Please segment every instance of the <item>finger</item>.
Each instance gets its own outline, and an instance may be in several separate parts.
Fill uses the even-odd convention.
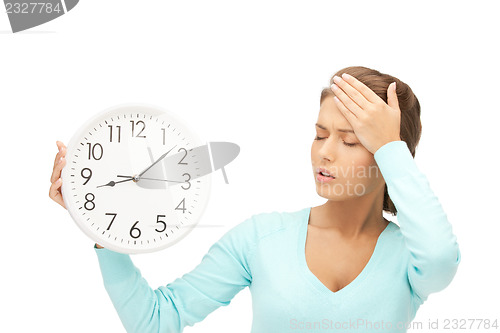
[[[61,150],[56,155],[54,162],[54,168],[56,167],[59,162],[61,158],[61,157],[65,157],[66,153],[66,149],[65,147],[61,147]]]
[[[66,147],[63,142],[59,141],[56,141],[56,145],[59,147],[57,148],[62,147],[66,148]]]
[[[60,141],[56,141],[56,144],[58,148],[58,150],[60,153],[63,148],[66,149],[67,147]]]
[[[66,161],[65,157],[62,157],[61,162],[56,165],[53,170],[50,181],[53,183],[58,180],[61,176],[61,171],[64,167],[66,163]]]
[[[54,167],[56,165],[60,157],[61,152],[61,148],[58,144],[58,152],[55,157],[54,163]]]
[[[355,129],[356,131],[356,126],[355,126],[357,119],[356,115],[353,113],[348,109],[345,106],[335,95],[334,98],[336,104],[338,108],[351,125],[352,125],[354,131]]]
[[[387,104],[392,108],[397,109],[395,110],[400,110],[399,108],[399,104],[396,89],[396,82],[394,82],[389,85],[387,93],[388,98],[388,102]]]
[[[371,103],[376,103],[381,101],[382,100],[383,101],[375,92],[360,81],[354,77],[346,73],[342,73],[342,79],[357,90],[357,91],[365,97],[365,99]]]
[[[56,141],[56,144],[58,148],[58,152],[60,153],[62,148],[63,148],[64,145],[63,144],[61,141]]]
[[[332,83],[332,90],[334,93],[342,103],[344,106],[346,108],[357,117],[364,110],[360,108],[360,106],[355,103],[343,90],[334,83],[333,85]]]
[[[59,162],[61,158],[63,153],[62,152],[58,152],[55,157],[54,162],[53,168],[55,168]]]
[[[62,185],[62,180],[60,177],[59,179],[52,183],[49,192],[49,197],[66,209],[62,195],[62,194],[59,189]]]
[[[340,77],[336,76],[334,76],[333,80],[336,85],[341,88],[344,93],[362,110],[367,110],[369,105],[371,102],[366,99],[363,94],[360,93],[355,86],[352,85],[348,82]]]

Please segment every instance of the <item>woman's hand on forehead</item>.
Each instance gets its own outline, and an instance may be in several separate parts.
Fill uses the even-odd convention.
[[[381,147],[389,142],[401,140],[400,135],[400,131],[401,113],[397,96],[395,82],[389,85],[387,93],[388,99],[388,104],[372,90],[364,84],[352,76],[345,73],[341,77],[335,76],[331,88],[335,95],[334,99],[338,108],[349,122],[362,145],[373,154]]]

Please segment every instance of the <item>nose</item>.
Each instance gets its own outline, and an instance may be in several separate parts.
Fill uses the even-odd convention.
[[[337,147],[335,143],[333,136],[330,136],[330,137],[323,139],[323,143],[320,148],[319,150],[319,154],[321,159],[325,159],[329,161],[333,161],[337,155]]]

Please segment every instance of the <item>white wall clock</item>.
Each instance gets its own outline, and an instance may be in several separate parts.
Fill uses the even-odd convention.
[[[223,142],[212,143],[201,146],[201,141],[179,117],[170,112],[155,106],[144,104],[123,104],[104,110],[85,123],[74,135],[68,144],[66,156],[67,162],[62,172],[63,185],[61,189],[65,204],[72,218],[84,233],[97,243],[113,251],[124,253],[143,253],[161,250],[174,244],[186,236],[200,220],[209,200],[212,170],[221,169],[227,182],[223,167],[238,155],[239,147],[235,144]]]

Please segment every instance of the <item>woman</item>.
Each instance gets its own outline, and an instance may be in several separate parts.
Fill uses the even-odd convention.
[[[365,67],[348,67],[337,72],[331,80],[331,87],[322,90],[315,138],[311,151],[312,168],[318,194],[328,200],[323,205],[292,212],[276,212],[256,214],[232,228],[213,245],[195,269],[170,283],[153,291],[128,256],[95,246],[106,290],[128,332],[181,332],[185,326],[192,326],[220,306],[226,306],[239,291],[249,285],[252,296],[253,314],[252,332],[286,332],[304,328],[310,332],[331,329],[361,332],[390,331],[405,332],[420,305],[433,293],[444,289],[454,277],[460,260],[460,251],[450,224],[437,198],[430,188],[426,177],[418,169],[413,159],[421,132],[420,105],[409,86],[396,78]],[[65,146],[58,141],[60,151],[57,155],[51,180],[50,197],[63,206],[60,173],[65,164]],[[383,210],[398,216],[398,225],[383,218]]]

